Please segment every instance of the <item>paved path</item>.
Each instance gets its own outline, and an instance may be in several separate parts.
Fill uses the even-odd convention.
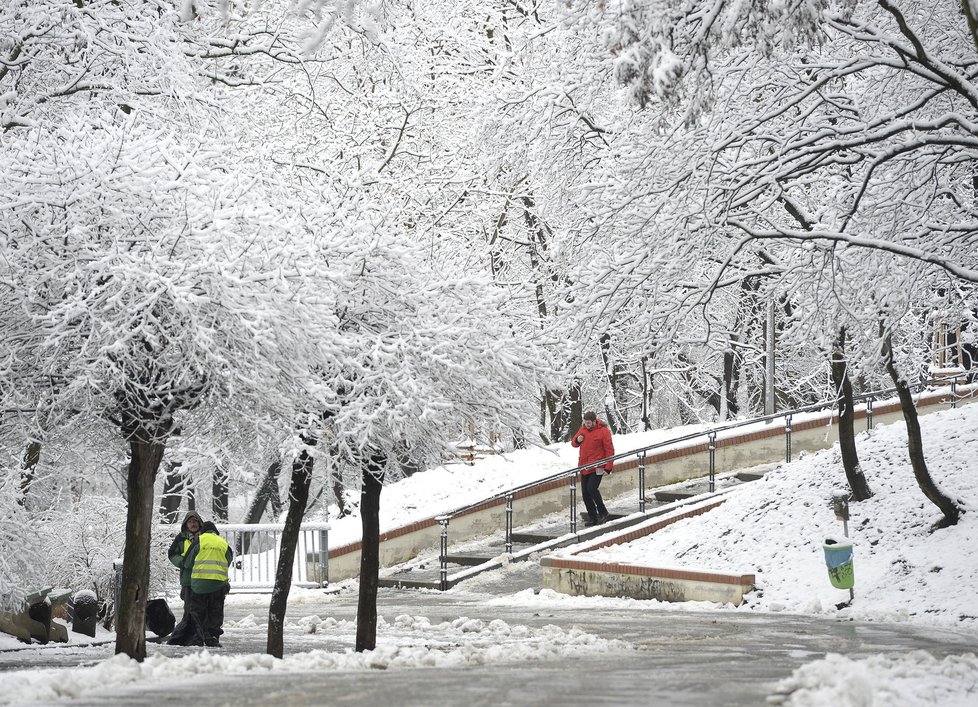
[[[644,605],[638,610],[601,606],[601,602],[558,602],[530,607],[517,601],[499,607],[488,600],[537,585],[539,569],[528,564],[475,578],[446,593],[385,589],[380,594],[379,613],[390,620],[401,614],[428,617],[433,623],[462,617],[503,620],[512,625],[577,627],[601,637],[628,641],[639,650],[598,655],[582,660],[506,662],[464,667],[205,676],[184,685],[151,685],[136,692],[121,691],[61,704],[153,706],[179,704],[252,706],[357,705],[361,707],[461,705],[465,707],[521,705],[763,705],[774,684],[800,666],[834,651],[853,657],[923,649],[936,656],[978,651],[978,635],[974,632],[922,628],[907,624],[878,624],[801,616],[724,611],[694,613]],[[346,587],[313,603],[306,602],[290,609],[290,620],[311,615],[352,621],[356,614],[356,589]],[[224,636],[222,654],[264,653],[264,630],[233,628]],[[287,654],[317,648],[340,651],[351,648],[350,639],[333,637],[326,631],[300,638],[286,637]],[[263,624],[267,616],[267,596],[234,596],[227,607],[228,622],[237,622],[253,613]],[[50,651],[51,663],[80,664],[111,655],[111,645],[54,659],[56,651]],[[181,656],[190,649],[150,645],[149,651]],[[0,654],[0,668],[9,665],[10,654]]]

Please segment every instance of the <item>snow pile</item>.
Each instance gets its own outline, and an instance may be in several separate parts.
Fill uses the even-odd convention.
[[[471,666],[499,663],[560,660],[567,657],[583,657],[595,651],[604,653],[636,650],[631,644],[618,640],[604,639],[577,629],[565,630],[553,625],[536,628],[509,624],[501,620],[486,621],[461,617],[454,620],[435,623],[424,617],[401,615],[389,624],[378,618],[378,645],[376,650],[358,653],[349,648],[342,652],[314,649],[277,659],[266,654],[224,655],[204,649],[181,658],[155,654],[140,663],[121,654],[87,667],[63,670],[27,670],[10,673],[3,677],[0,705],[59,701],[81,698],[93,699],[102,691],[136,688],[150,682],[184,682],[193,676],[247,674],[267,672],[306,673],[310,672]],[[315,634],[352,641],[356,629],[355,622],[309,616],[289,624],[286,628]],[[228,633],[238,630],[255,630],[262,625],[252,616],[226,625]]]
[[[778,683],[775,695],[768,699],[769,704],[783,704],[795,707],[820,707],[827,704],[836,707],[915,707],[919,705],[940,705],[944,707],[963,707],[975,705],[978,700],[978,658],[973,654],[951,656],[938,660],[922,650],[899,656],[875,655],[862,660],[853,660],[837,654],[828,654],[824,659],[812,662],[795,671],[792,676]]]

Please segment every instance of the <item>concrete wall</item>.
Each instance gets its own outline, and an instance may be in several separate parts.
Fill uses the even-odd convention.
[[[568,595],[629,597],[637,599],[656,599],[662,601],[706,601],[738,605],[742,603],[744,594],[753,589],[755,575],[725,575],[714,573],[663,569],[624,565],[583,562],[571,559],[542,558],[542,586]]]
[[[719,435],[716,443],[715,468],[717,474],[753,466],[786,460],[786,437],[783,419],[777,419],[767,427],[747,432],[736,430]],[[651,498],[654,488],[709,475],[708,444],[704,441],[677,449],[648,453],[646,465],[646,497]],[[381,534],[380,566],[388,567],[410,560],[421,552],[439,548],[441,528],[433,518]],[[514,527],[527,524],[546,514],[561,512],[567,513],[569,533],[570,479],[542,484],[531,491],[520,492],[513,501]],[[448,528],[449,546],[501,531],[505,526],[505,501],[499,500],[474,509],[451,519]],[[838,440],[838,429],[834,414],[827,412],[809,416],[803,421],[793,420],[791,436],[792,459],[802,452],[828,448]],[[611,498],[627,493],[635,493],[635,511],[639,510],[638,497],[639,477],[637,459],[617,463],[614,472],[602,481],[601,490],[604,497]],[[359,575],[360,542],[330,549],[329,576],[331,583]],[[918,413],[922,415],[949,408],[948,390],[944,389],[917,396]],[[872,418],[873,426],[904,421],[898,402],[885,405],[875,405]],[[855,415],[857,433],[866,429],[866,409],[860,406]],[[978,398],[971,397],[958,400],[958,405],[975,402]],[[577,510],[585,510],[577,488]]]

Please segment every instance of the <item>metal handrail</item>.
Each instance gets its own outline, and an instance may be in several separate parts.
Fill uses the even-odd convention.
[[[790,417],[798,414],[828,409],[837,406],[837,401],[819,403],[746,420],[742,420],[658,442],[559,472],[550,476],[512,488],[494,495],[486,499],[459,507],[436,517],[439,522],[443,519],[450,520],[456,516],[501,500],[527,490],[562,479],[571,477],[586,469],[592,468],[622,459],[640,455],[656,449],[754,424]],[[949,382],[952,386],[952,393],[955,392],[957,376],[948,378],[933,378],[910,387],[915,394],[942,382]],[[861,394],[852,398],[854,403],[878,399],[882,396],[897,393],[896,387]]]
[[[452,518],[473,509],[481,508],[505,498],[506,505],[505,538],[506,552],[512,552],[512,504],[516,493],[566,478],[570,478],[570,533],[577,533],[577,516],[576,505],[577,475],[585,469],[593,468],[627,457],[637,456],[639,461],[639,511],[645,514],[645,466],[647,453],[652,450],[703,437],[707,438],[709,458],[709,489],[711,493],[715,491],[715,458],[717,433],[783,418],[786,444],[786,462],[791,460],[791,417],[801,413],[832,409],[839,403],[837,399],[830,402],[822,402],[782,412],[732,423],[666,440],[618,454],[580,466],[507,490],[476,503],[472,503],[435,517],[440,527],[440,590],[448,590],[448,527]],[[853,403],[866,401],[867,427],[872,428],[872,400],[895,393],[899,390],[895,387],[853,396]],[[932,378],[911,387],[912,392],[919,392],[942,382],[950,382],[951,406],[955,408],[957,399],[957,375],[946,378]]]

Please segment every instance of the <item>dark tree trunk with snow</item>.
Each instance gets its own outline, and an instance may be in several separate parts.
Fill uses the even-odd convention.
[[[121,592],[116,624],[116,653],[123,653],[140,662],[146,658],[145,611],[149,591],[152,520],[154,515],[154,483],[163,457],[168,430],[166,425],[156,425],[155,434],[141,426],[129,433],[130,459],[127,477],[127,515]]]
[[[216,521],[227,522],[229,518],[229,471],[226,465],[223,463],[214,467],[212,482],[212,511],[213,517]]]
[[[380,452],[374,452],[364,465],[360,508],[362,531],[360,574],[355,651],[360,652],[374,649],[376,645],[377,617],[377,602],[379,571],[379,508],[386,459]]]
[[[330,472],[330,483],[332,488],[333,496],[338,508],[337,518],[342,518],[350,515],[351,511],[347,506],[344,487],[341,470],[334,467]]]
[[[908,450],[911,463],[917,483],[926,497],[940,509],[945,517],[937,523],[937,527],[947,527],[957,524],[961,511],[954,501],[942,493],[937,487],[928,470],[923,453],[920,426],[910,387],[895,368],[891,337],[888,333],[884,339],[883,352],[885,366],[897,390],[906,423],[908,438]]]
[[[855,441],[853,387],[849,376],[845,352],[846,330],[841,328],[834,344],[831,356],[831,370],[839,414],[839,433],[840,447],[845,474],[852,493],[852,501],[862,501],[871,497],[872,493],[859,464]]]
[[[612,338],[610,334],[604,332],[599,338],[600,349],[610,396],[614,406],[605,405],[605,412],[606,420],[613,434],[621,434],[627,431],[627,423],[621,413],[621,403],[626,392],[620,368],[614,361],[612,347]]]
[[[583,402],[581,396],[581,386],[579,380],[574,380],[568,392],[568,418],[566,434],[562,441],[569,442],[571,437],[583,424]]]
[[[277,459],[269,465],[243,520],[244,524],[256,524],[260,523],[270,500],[274,499],[273,511],[276,503],[279,503],[279,491],[278,478],[281,472],[281,460]],[[243,537],[240,547],[236,551],[241,554],[246,554],[249,549],[248,544]]]
[[[281,544],[274,586],[269,608],[269,616],[266,652],[276,658],[282,658],[284,646],[284,623],[293,574],[293,566],[302,522],[308,502],[312,476],[314,460],[307,450],[303,450],[293,462],[290,486],[289,505],[281,538]],[[303,437],[302,441],[308,446],[314,446],[315,439]]]
[[[171,524],[179,522],[179,510],[184,498],[186,487],[186,480],[181,468],[181,462],[176,462],[168,465],[164,480],[159,511],[164,521]]]
[[[641,360],[642,386],[642,410],[641,419],[643,426],[643,431],[648,431],[652,429],[651,405],[652,397],[655,391],[655,383],[653,374],[649,369],[650,363],[654,361],[654,353],[650,356],[643,356]]]
[[[26,507],[27,497],[36,474],[36,467],[40,460],[41,446],[41,441],[31,441],[26,448],[22,465],[20,485],[20,495],[17,500],[18,504]]]

